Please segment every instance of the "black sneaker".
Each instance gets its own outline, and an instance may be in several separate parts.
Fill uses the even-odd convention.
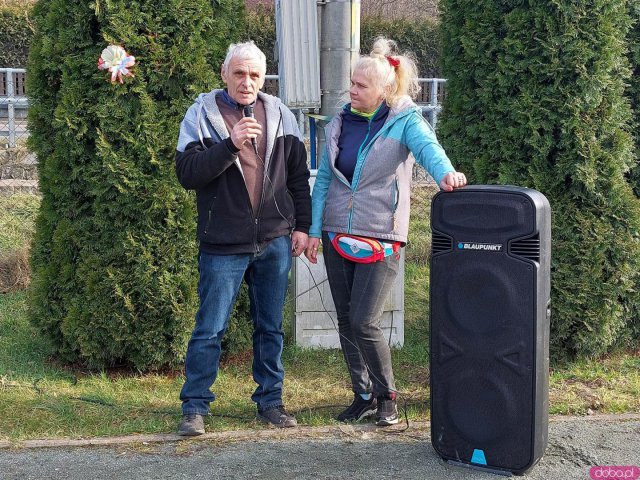
[[[377,404],[376,398],[372,394],[370,400],[364,400],[360,394],[355,394],[352,404],[338,415],[336,419],[341,422],[356,422],[372,415],[376,412]]]
[[[195,436],[200,435],[205,433],[204,422],[204,416],[197,414],[188,414],[183,416],[177,434],[183,436]]]
[[[377,401],[378,406],[376,416],[376,425],[381,426],[387,426],[397,424],[399,420],[398,416],[395,391],[391,393],[378,396]]]
[[[287,413],[284,406],[280,405],[263,411],[258,410],[257,418],[262,421],[280,428],[288,428],[297,426],[297,422],[294,416]]]

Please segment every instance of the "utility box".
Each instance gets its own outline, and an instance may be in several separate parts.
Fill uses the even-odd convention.
[[[309,262],[304,255],[294,259],[292,270],[292,280],[293,292],[295,297],[294,336],[296,344],[303,347],[328,348],[340,348],[337,317],[327,278],[321,250],[318,254],[318,262],[315,266]],[[398,275],[385,303],[381,324],[386,338],[390,341],[392,346],[402,346],[404,342],[404,251],[402,248]],[[316,172],[312,170],[310,182],[312,190]]]

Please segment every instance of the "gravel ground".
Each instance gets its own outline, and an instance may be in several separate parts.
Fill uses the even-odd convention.
[[[304,479],[452,479],[483,479],[500,478],[490,474],[447,465],[438,457],[430,445],[429,432],[425,425],[414,424],[407,431],[393,435],[368,427],[348,427],[301,428],[294,432],[268,431],[222,434],[189,441],[177,441],[175,436],[125,437],[117,439],[100,439],[107,445],[78,447],[59,442],[13,444],[0,450],[0,478],[7,479],[245,479],[259,478],[263,480]],[[589,468],[595,465],[640,465],[640,414],[596,417],[554,417],[549,426],[549,444],[544,457],[523,479],[589,479]]]

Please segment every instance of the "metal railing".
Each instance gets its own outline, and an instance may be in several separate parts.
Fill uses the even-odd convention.
[[[29,135],[26,128],[26,115],[28,107],[28,102],[25,92],[25,85],[26,71],[23,69],[5,68],[0,68],[0,142],[8,148],[16,148],[18,138]]]
[[[444,101],[446,79],[436,78],[419,78],[419,82],[421,86],[421,90],[416,100],[417,104],[422,107],[423,116],[425,116],[434,129],[437,127],[438,116],[442,109],[442,105]]]
[[[0,196],[17,192],[37,192],[37,160],[35,155],[29,151],[26,140],[28,136],[27,123],[28,102],[25,90],[26,73],[24,69],[12,68],[0,68]]]

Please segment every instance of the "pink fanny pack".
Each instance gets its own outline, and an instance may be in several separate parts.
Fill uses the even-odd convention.
[[[401,242],[383,242],[371,238],[341,233],[328,232],[329,238],[335,250],[344,258],[359,263],[372,263],[384,260],[388,256],[399,251],[401,247]]]

